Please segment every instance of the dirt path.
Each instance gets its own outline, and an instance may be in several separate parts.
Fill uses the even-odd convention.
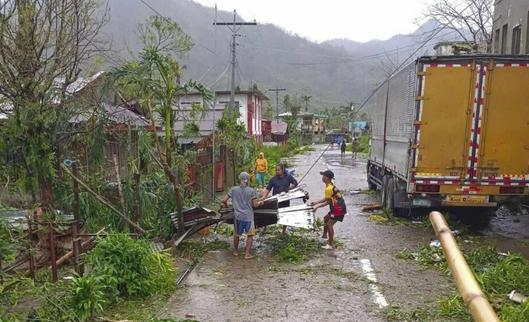
[[[273,257],[262,241],[264,237],[257,237],[256,250],[257,258],[249,261],[234,257],[227,251],[209,252],[187,279],[185,285],[174,294],[160,314],[165,317],[183,318],[190,312],[199,321],[327,321],[331,320],[354,321],[386,321],[386,312],[391,305],[408,310],[424,306],[452,293],[453,286],[449,278],[434,270],[426,269],[413,262],[395,258],[396,254],[404,248],[417,249],[428,243],[434,237],[430,229],[421,225],[401,225],[395,226],[381,225],[369,220],[367,215],[361,212],[362,205],[375,202],[373,195],[346,193],[346,200],[349,214],[343,222],[336,225],[337,237],[344,245],[341,249],[325,251],[302,265],[281,264]],[[338,150],[327,151],[304,181],[312,200],[322,198],[323,186],[318,172],[328,168],[335,172],[337,187],[344,191],[353,191],[366,188],[364,159],[353,162],[350,153],[342,161]],[[299,179],[318,157],[324,147],[320,145],[316,151],[295,158],[296,174]],[[317,215],[322,218],[325,212],[322,208]]]

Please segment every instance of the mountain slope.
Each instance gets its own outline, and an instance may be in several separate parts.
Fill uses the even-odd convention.
[[[237,83],[241,88],[247,88],[255,83],[263,90],[272,87],[286,87],[289,94],[308,94],[313,96],[312,107],[319,109],[346,103],[361,101],[377,83],[384,79],[386,72],[413,49],[412,42],[417,42],[417,35],[422,31],[410,36],[397,36],[385,41],[374,41],[366,43],[359,43],[346,40],[335,40],[318,44],[285,31],[278,27],[270,24],[243,27],[239,33],[237,50],[238,66],[236,75]],[[228,89],[230,74],[228,68],[230,57],[229,47],[231,35],[227,27],[213,26],[215,15],[214,9],[205,7],[190,0],[145,0],[151,7],[178,22],[186,33],[192,37],[195,45],[183,62],[187,66],[186,78],[197,79],[217,89]],[[137,52],[140,47],[137,41],[137,26],[155,13],[139,0],[109,0],[110,20],[105,29],[106,36],[112,40],[114,49],[123,57],[129,56],[129,52]],[[233,13],[218,11],[217,21],[232,21]],[[404,50],[396,51],[392,49],[403,46]]]

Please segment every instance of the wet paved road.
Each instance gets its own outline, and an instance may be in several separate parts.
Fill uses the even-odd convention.
[[[361,212],[361,206],[375,202],[373,195],[347,193],[345,197],[349,214],[342,223],[336,225],[337,238],[345,244],[341,249],[326,251],[300,266],[280,264],[272,258],[259,236],[256,243],[257,259],[250,261],[232,257],[228,251],[209,252],[186,280],[185,286],[177,291],[160,314],[167,317],[184,318],[187,313],[192,313],[199,321],[326,321],[331,320],[354,321],[386,321],[384,311],[387,306],[397,306],[410,310],[416,307],[423,307],[452,292],[453,286],[449,278],[436,271],[424,268],[413,262],[398,259],[394,256],[404,248],[417,249],[425,245],[434,237],[430,229],[421,225],[381,225],[368,220],[368,215]],[[344,191],[353,191],[367,188],[365,177],[365,160],[353,161],[349,153],[343,161],[338,150],[328,150],[303,182],[313,201],[323,196],[323,184],[318,172],[328,168],[336,174],[336,186]],[[321,153],[324,147],[320,145],[315,151],[294,159],[297,178],[301,178]],[[500,224],[497,228],[492,228],[485,231],[486,240],[501,240],[506,248],[517,246],[524,250],[526,245],[497,234],[498,230],[509,236],[509,230]],[[325,211],[321,208],[316,216],[323,217]]]

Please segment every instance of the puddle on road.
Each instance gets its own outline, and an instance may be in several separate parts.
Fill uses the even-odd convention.
[[[302,265],[291,265],[278,263],[273,257],[262,255],[250,261],[232,256],[227,250],[207,253],[197,269],[189,275],[184,286],[174,294],[161,314],[168,317],[181,318],[190,313],[202,321],[265,321],[346,320],[355,315],[362,321],[383,321],[377,314],[377,310],[368,293],[369,283],[361,276],[361,268],[346,259],[351,254],[343,252],[324,252]],[[334,306],[338,297],[340,302],[339,309]]]

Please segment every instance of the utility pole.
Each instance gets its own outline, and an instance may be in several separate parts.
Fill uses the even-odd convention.
[[[310,100],[313,97],[311,96],[305,95],[301,97],[302,99],[305,103],[305,112],[308,112],[308,104]]]
[[[233,22],[215,22],[212,24],[216,25],[227,26],[232,33],[231,50],[231,78],[230,101],[230,109],[235,110],[235,104],[234,100],[235,92],[235,79],[236,57],[236,45],[237,47],[236,37],[241,35],[238,32],[242,26],[254,26],[258,24],[254,21],[254,22],[236,22],[237,15],[234,9]]]
[[[284,88],[271,88],[273,89],[268,89],[268,91],[275,92],[276,96],[276,123],[280,122],[279,121],[279,92],[282,91],[286,91],[286,89]]]

